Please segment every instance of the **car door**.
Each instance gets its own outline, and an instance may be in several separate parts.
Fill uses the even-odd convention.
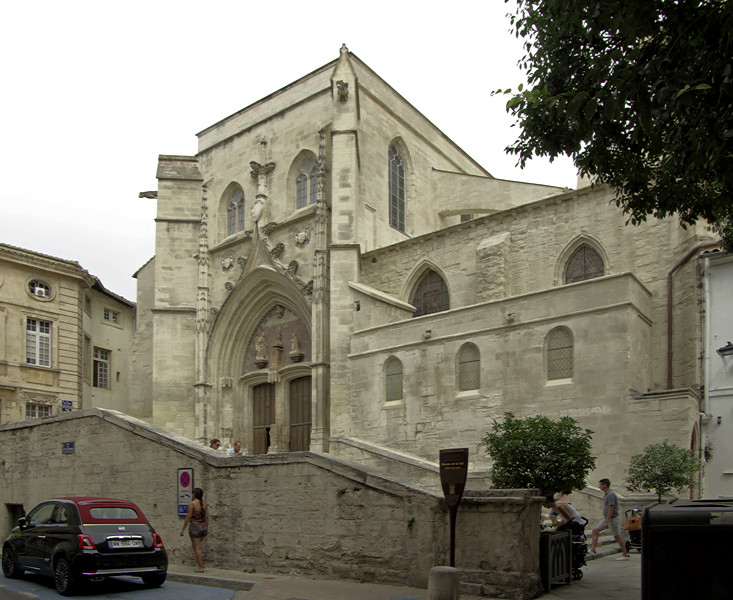
[[[56,548],[63,548],[68,551],[75,546],[75,540],[78,528],[74,527],[73,508],[70,504],[59,502],[56,505],[49,523],[43,526],[45,529],[44,538],[39,540],[39,556],[41,568],[49,572],[52,570],[51,560]]]
[[[28,569],[37,571],[43,569],[44,563],[44,556],[47,551],[46,542],[56,506],[56,502],[44,502],[33,509],[26,518],[26,523],[21,532],[21,543],[16,546],[16,552],[19,564]]]

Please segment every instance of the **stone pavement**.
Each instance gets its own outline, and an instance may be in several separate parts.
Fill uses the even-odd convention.
[[[427,590],[407,587],[365,583],[343,580],[311,579],[304,577],[242,572],[212,568],[207,568],[204,574],[194,573],[194,566],[169,565],[169,580],[226,588],[236,590],[231,600],[427,600]],[[580,581],[573,581],[568,585],[555,586],[550,593],[545,594],[540,598],[566,600],[641,600],[641,555],[633,550],[628,561],[616,561],[620,554],[610,549],[601,552],[583,568],[584,576]],[[480,600],[474,596],[461,595],[461,600]]]

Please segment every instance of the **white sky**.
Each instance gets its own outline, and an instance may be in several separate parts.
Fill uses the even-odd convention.
[[[135,281],[131,275],[154,254],[155,200],[137,198],[140,191],[157,189],[155,174],[158,154],[195,155],[197,132],[338,57],[342,42],[495,177],[575,188],[576,172],[570,161],[536,160],[523,171],[515,167],[516,159],[502,152],[518,135],[504,109],[506,97],[489,95],[493,89],[515,88],[523,79],[517,65],[522,43],[511,34],[503,0],[402,0],[359,2],[323,0],[317,2],[222,0],[129,0],[124,3],[80,0],[26,1],[5,2],[0,9],[0,176],[0,241],[78,262],[113,292],[135,301]]]

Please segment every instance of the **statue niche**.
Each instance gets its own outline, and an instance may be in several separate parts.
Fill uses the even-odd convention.
[[[263,369],[275,370],[294,363],[307,362],[311,361],[311,339],[309,330],[292,311],[280,305],[274,305],[264,316],[255,329],[248,343],[242,367],[242,375],[255,371]]]

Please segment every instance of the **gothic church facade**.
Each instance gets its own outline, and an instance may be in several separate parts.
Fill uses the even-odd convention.
[[[216,436],[230,443],[240,438],[249,454],[312,450],[367,462],[381,455],[435,464],[441,447],[469,447],[472,470],[489,469],[480,440],[506,410],[518,415],[571,416],[593,431],[598,475],[621,479],[631,455],[662,438],[695,449],[699,440],[700,320],[696,256],[716,242],[704,228],[682,229],[675,219],[654,220],[630,227],[604,186],[571,190],[495,179],[344,46],[336,60],[200,132],[196,156],[159,156],[157,181],[156,255],[138,271],[138,309],[130,413],[163,428],[202,442]]]

